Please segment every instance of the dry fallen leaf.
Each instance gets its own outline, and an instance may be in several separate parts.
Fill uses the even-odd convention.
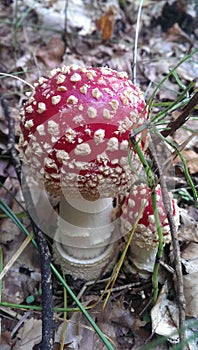
[[[97,29],[102,31],[102,40],[109,40],[111,37],[113,33],[115,21],[116,8],[115,6],[111,6],[107,12],[98,19],[96,19],[96,23]]]
[[[6,181],[4,183],[4,187],[0,188],[0,196],[3,201],[12,209],[15,214],[20,213],[22,210],[20,206],[17,201],[18,199],[21,203],[22,201],[22,197],[21,192],[18,181],[17,180],[13,178],[7,177]],[[19,229],[12,220],[5,217],[0,222],[0,233],[1,231],[0,239],[0,244],[7,244],[8,242],[12,241],[17,238],[16,237],[20,235],[20,231]],[[13,200],[14,197],[17,200]]]
[[[189,214],[187,210],[180,208],[180,212],[181,222],[180,226],[178,230],[178,236],[180,240],[198,242],[198,222]]]
[[[180,41],[185,41],[189,43],[191,45],[193,45],[192,41],[189,37],[181,28],[178,23],[175,23],[172,27],[167,30],[166,35],[166,40],[169,41],[175,42]]]
[[[187,274],[183,276],[184,286],[184,292],[186,303],[186,315],[190,317],[198,317],[198,305],[197,301],[198,289],[198,244],[194,242],[190,242],[182,253],[181,258],[182,263],[184,266]]]
[[[198,173],[198,153],[193,150],[185,150],[181,152],[183,153],[182,154],[185,159],[187,163],[187,165],[191,174],[193,174]]]
[[[184,150],[180,153],[182,153],[182,155],[186,161],[190,174],[194,174],[198,173],[198,153],[191,149],[186,149],[188,150]],[[178,164],[179,166],[180,162],[182,166],[182,163],[179,157],[176,157],[174,160],[174,164]]]
[[[55,334],[55,343],[60,344],[62,343],[62,337],[64,340],[64,344],[68,345],[70,349],[78,349],[80,345],[82,337],[80,333],[80,327],[82,320],[82,315],[79,313],[74,313],[71,317],[67,322],[66,327],[64,332],[64,323],[61,323],[57,330]]]
[[[7,350],[11,349],[11,346],[8,344],[11,344],[11,332],[7,330],[5,332],[4,330],[1,334],[1,339],[0,337],[1,342],[0,346],[0,350]]]
[[[57,0],[50,0],[48,4],[48,8],[49,8],[55,4]]]
[[[36,53],[36,57],[43,61],[45,65],[51,69],[55,68],[55,67],[59,66],[62,61],[63,56],[65,51],[65,43],[61,40],[58,38],[54,37],[50,39],[45,48],[41,49]]]
[[[28,350],[33,349],[34,345],[35,345],[41,342],[42,336],[42,322],[43,321],[32,318],[29,318],[31,319],[25,321],[24,325],[19,331],[17,337],[18,339],[15,348],[15,350]]]
[[[178,314],[178,309],[176,303],[168,299],[167,294],[168,296],[168,287],[167,283],[165,283],[161,290],[157,301],[151,311],[152,327],[152,331],[157,334],[164,336],[170,339],[175,342],[179,341],[178,330],[178,319],[179,321]]]
[[[198,272],[197,272],[183,276],[184,288],[184,294],[186,301],[186,316],[191,317],[198,317],[198,305],[197,301],[198,289]]]

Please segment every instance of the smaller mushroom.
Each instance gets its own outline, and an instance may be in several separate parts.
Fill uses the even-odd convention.
[[[140,184],[132,187],[131,191],[127,195],[122,205],[121,224],[121,230],[123,235],[132,230],[134,225],[141,210],[142,210],[142,214],[138,222],[129,250],[129,258],[133,266],[132,271],[138,271],[144,275],[148,272],[152,273],[158,248],[159,241],[152,203],[150,188],[145,184]],[[171,237],[170,229],[166,212],[163,202],[161,189],[160,185],[157,185],[156,190],[157,208],[159,217],[161,224],[163,236],[163,244],[170,243]],[[179,224],[179,211],[175,200],[170,193],[171,199],[171,204],[172,214],[175,220],[176,228]]]

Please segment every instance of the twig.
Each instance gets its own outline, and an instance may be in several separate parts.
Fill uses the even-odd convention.
[[[12,78],[16,79],[20,81],[24,84],[29,86],[31,89],[32,90],[34,90],[34,86],[29,83],[25,80],[15,75],[2,72],[0,72],[0,76],[5,77]]]
[[[51,268],[50,263],[51,265],[51,255],[47,244],[42,232],[37,227],[33,221],[32,223],[33,229],[35,236],[35,240],[38,246],[39,251],[41,259],[41,272],[42,280],[41,278],[42,296],[42,304],[43,308],[42,315],[42,350],[53,350],[53,334],[54,330],[53,315],[53,302],[52,298],[53,296],[52,291]]]
[[[9,260],[9,261],[4,267],[0,273],[0,280],[4,279],[3,278],[15,262],[18,258],[29,243],[32,239],[33,237],[33,233],[31,232],[32,233],[28,236],[26,238],[22,243],[15,253],[14,254]]]
[[[53,298],[52,292],[51,273],[51,268],[50,266],[51,262],[51,258],[47,243],[42,233],[38,228],[34,222],[32,221],[33,230],[35,235],[35,239],[38,245],[41,261],[41,272],[42,294],[42,304],[43,308],[42,315],[42,346],[43,350],[53,350]],[[11,115],[7,104],[2,94],[0,92],[0,98],[6,119],[8,123],[8,128],[9,132],[8,134],[7,153],[11,156],[12,164],[14,165],[17,176],[20,184],[21,184],[21,166],[15,146],[15,137],[14,120]],[[31,197],[29,192],[28,195],[28,205],[31,206]],[[23,188],[26,188],[27,186],[24,187],[24,182],[23,184]],[[22,180],[25,181],[25,179]]]
[[[20,319],[17,323],[15,327],[13,329],[11,333],[11,338],[13,338],[13,337],[17,331],[18,331],[21,326],[25,321],[31,314],[31,311],[27,311]]]
[[[139,30],[140,24],[141,12],[144,0],[140,0],[140,4],[139,5],[137,18],[136,27],[135,40],[134,51],[134,55],[133,62],[134,60],[133,69],[133,81],[134,85],[136,85],[137,73],[136,74],[137,60],[137,56],[138,40]]]
[[[190,113],[195,107],[198,103],[198,93],[197,91],[185,107],[176,120],[170,122],[165,129],[161,132],[162,136],[166,137],[173,134],[176,130],[180,128],[189,118],[189,115]]]
[[[67,50],[68,44],[68,38],[67,40],[68,34],[68,9],[69,1],[67,0],[65,0],[64,15],[65,16],[64,21],[64,27],[63,40],[65,44],[65,51]]]
[[[160,141],[153,138],[157,136],[151,135],[152,141],[150,144],[150,149],[153,157],[157,166],[159,174],[159,179],[161,187],[162,195],[164,206],[166,211],[171,233],[174,255],[174,260],[175,270],[177,285],[177,291],[176,295],[178,304],[179,314],[179,322],[180,342],[185,341],[186,337],[185,330],[185,300],[184,293],[183,278],[181,262],[180,255],[180,250],[178,237],[176,228],[174,220],[172,215],[170,197],[169,197],[167,185],[163,174],[163,170],[160,163],[155,146]]]

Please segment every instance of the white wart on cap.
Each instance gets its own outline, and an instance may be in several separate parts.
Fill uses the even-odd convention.
[[[86,198],[94,200],[100,197],[112,197],[127,190],[134,181],[134,175],[128,161],[128,143],[130,131],[144,124],[147,116],[147,112],[143,94],[127,77],[126,73],[116,71],[109,68],[94,68],[90,67],[82,68],[75,65],[69,67],[65,66],[51,71],[49,78],[41,77],[35,85],[35,89],[23,108],[21,115],[21,129],[20,146],[24,160],[34,171],[38,180],[42,182],[49,192],[57,194],[63,189],[73,196],[79,195],[79,191]],[[140,164],[136,154],[132,151],[132,166],[137,170]],[[146,146],[146,132],[138,135],[142,149]]]

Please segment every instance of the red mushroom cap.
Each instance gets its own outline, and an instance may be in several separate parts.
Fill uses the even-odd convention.
[[[121,223],[121,230],[123,234],[132,230],[133,227],[142,208],[142,215],[138,222],[137,227],[135,231],[134,237],[136,244],[140,247],[156,247],[159,241],[158,236],[154,215],[151,196],[151,191],[149,187],[145,184],[141,184],[133,187],[128,194],[122,206]],[[164,243],[168,243],[171,239],[170,230],[167,217],[162,198],[162,194],[160,185],[157,185],[156,190],[157,208],[160,221],[162,228]],[[172,214],[175,219],[176,225],[178,225],[179,218],[179,214],[177,205],[175,200],[171,197],[171,204]]]
[[[50,193],[59,193],[61,189],[74,196],[80,192],[86,197],[94,200],[100,197],[112,197],[128,189],[134,180],[131,168],[128,162],[128,143],[130,131],[144,124],[147,116],[146,105],[142,93],[127,77],[126,73],[116,71],[109,68],[82,68],[74,65],[69,67],[65,66],[51,71],[48,78],[41,77],[35,85],[35,89],[23,108],[21,115],[21,131],[20,146],[24,161],[34,170],[38,180],[42,182]],[[137,155],[133,151],[132,163],[136,171],[140,164]],[[146,133],[138,134],[141,140],[140,144],[143,149],[146,142]]]

